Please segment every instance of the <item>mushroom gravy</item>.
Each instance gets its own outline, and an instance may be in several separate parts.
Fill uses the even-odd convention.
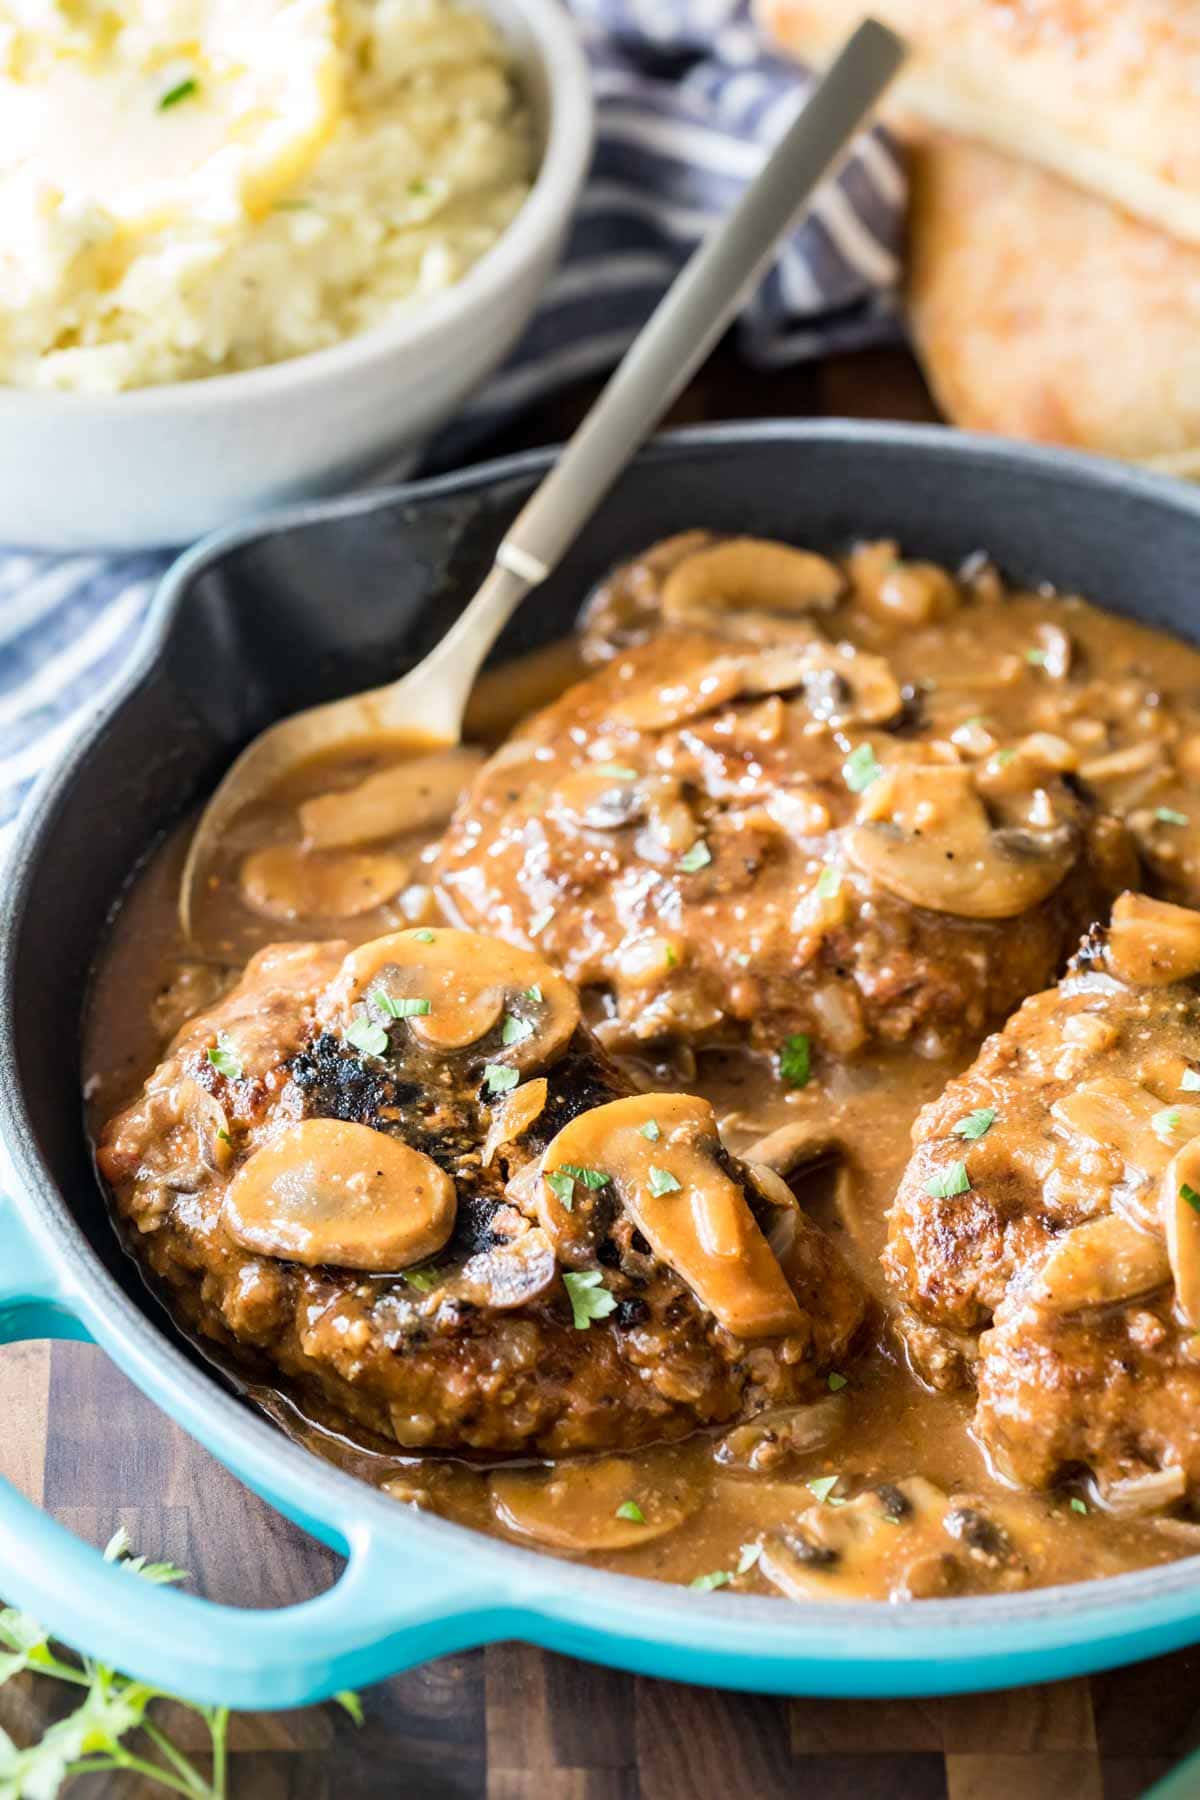
[[[806,1211],[830,1233],[873,1299],[869,1332],[807,1405],[622,1455],[504,1464],[398,1452],[241,1367],[236,1376],[288,1434],[379,1487],[471,1525],[630,1574],[798,1597],[913,1597],[1082,1580],[1200,1550],[1200,1526],[1186,1517],[1116,1517],[1083,1478],[1043,1494],[1018,1493],[995,1477],[970,1433],[970,1396],[931,1391],[910,1371],[889,1320],[894,1304],[878,1262],[917,1112],[968,1064],[983,1029],[958,1038],[933,1021],[897,1049],[884,1041],[838,1047],[813,1026],[804,1081],[769,1041],[688,1043],[684,1027],[660,1040],[624,1031],[612,997],[586,996],[600,1034],[642,1088],[698,1094],[711,1102],[735,1157],[781,1128],[809,1147],[791,1178]],[[822,629],[838,643],[884,663],[903,700],[903,717],[847,722],[815,708],[807,724],[838,767],[885,767],[918,708],[937,769],[969,769],[992,810],[1015,804],[1033,830],[1055,830],[1053,788],[1125,819],[1156,891],[1195,904],[1200,894],[1200,654],[1178,642],[1053,593],[1010,593],[982,560],[955,580],[884,546],[861,546],[845,562],[851,584],[820,599]],[[472,750],[423,761],[418,808],[407,769],[420,747],[383,741],[369,757],[310,765],[232,830],[198,915],[199,956],[179,940],[174,903],[187,830],[162,847],[133,882],[96,971],[84,1043],[92,1133],[141,1085],[177,1029],[225,991],[252,950],[272,942],[337,936],[358,944],[404,928],[460,923],[439,889],[436,832],[483,762]],[[591,603],[581,644],[588,662],[614,670],[654,628],[666,565],[651,555],[617,574]],[[578,673],[578,644],[534,658],[527,686],[518,666],[484,680],[475,732],[492,743]],[[743,895],[708,900],[724,932],[741,907],[747,1014],[761,1010],[756,961],[779,957]],[[553,933],[538,946],[569,973],[596,939],[596,919],[572,915],[564,879]],[[734,747],[749,764],[780,728],[781,696],[769,690],[733,695],[757,740]],[[820,882],[825,830],[775,821]],[[685,695],[675,756],[710,754],[701,708],[689,717]],[[727,575],[729,601],[761,618],[760,572]],[[882,824],[920,840],[928,797],[920,795]],[[672,990],[674,963],[638,990],[637,1015]],[[951,956],[961,925],[950,906],[928,913]],[[763,891],[764,908],[794,903],[801,884],[788,863],[789,892]],[[684,958],[704,919],[703,902],[679,933]],[[581,723],[571,751],[605,767]],[[692,630],[704,594],[675,596]],[[517,833],[506,824],[494,860],[513,854]],[[601,855],[613,828],[584,822]],[[785,591],[795,569],[772,568],[773,592]],[[786,634],[776,614],[764,629],[770,642]],[[1006,924],[1015,961],[1022,922]],[[646,918],[642,935],[662,937],[661,920]]]

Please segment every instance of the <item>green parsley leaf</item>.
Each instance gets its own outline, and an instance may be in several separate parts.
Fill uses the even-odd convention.
[[[680,872],[689,873],[695,872],[710,864],[712,860],[711,853],[706,843],[702,839],[696,841],[679,861],[677,867]]]
[[[664,961],[667,968],[672,968],[677,966],[679,961],[678,955],[674,948],[668,943],[665,947]]]
[[[574,1327],[578,1330],[588,1330],[592,1321],[606,1318],[615,1310],[617,1303],[615,1297],[604,1285],[602,1271],[565,1272],[562,1279],[571,1303]]]
[[[164,93],[157,102],[157,110],[161,112],[167,111],[185,100],[199,93],[199,83],[195,78],[189,77],[182,80]]]
[[[632,780],[637,778],[639,772],[634,768],[610,762],[594,766],[589,772],[620,780]]]
[[[931,1198],[949,1198],[968,1192],[972,1186],[964,1163],[956,1160],[939,1173],[926,1180],[924,1190]]]
[[[343,1709],[357,1726],[361,1727],[364,1723],[364,1712],[360,1696],[353,1690],[340,1690],[332,1697],[333,1701]]]
[[[819,1503],[825,1503],[829,1498],[839,1479],[837,1474],[807,1480],[806,1485]]]
[[[1047,653],[1043,648],[1031,647],[1025,650],[1024,657],[1027,664],[1036,667],[1041,667],[1046,664]]]
[[[1151,1127],[1160,1141],[1168,1141],[1179,1128],[1181,1112],[1176,1106],[1157,1111],[1150,1120]]]
[[[883,772],[870,743],[860,745],[847,757],[842,766],[843,779],[852,792],[861,793],[880,777]]]
[[[675,1175],[664,1169],[651,1165],[649,1171],[649,1184],[651,1193],[657,1197],[681,1190],[681,1183]]]
[[[521,1019],[512,1014],[505,1013],[501,1033],[501,1043],[507,1047],[524,1041],[533,1035],[534,1027],[532,1023]]]
[[[608,1174],[598,1169],[577,1165],[564,1164],[560,1166],[564,1172],[590,1190],[596,1191],[609,1184],[610,1178]]]
[[[420,1292],[425,1293],[432,1291],[443,1280],[443,1271],[435,1267],[402,1271],[402,1279],[410,1286]]]
[[[661,1139],[661,1129],[656,1120],[650,1119],[639,1128],[639,1134],[649,1141],[656,1142]]]
[[[243,1062],[232,1040],[223,1032],[217,1036],[216,1045],[207,1049],[207,1061],[217,1072],[228,1079],[235,1080],[241,1079],[243,1072]]]
[[[779,1055],[779,1073],[781,1078],[793,1087],[801,1088],[807,1085],[811,1076],[811,1040],[806,1034],[794,1034],[786,1039]]]
[[[379,1008],[385,1015],[397,1020],[410,1017],[425,1016],[431,1012],[431,1001],[426,998],[395,998],[381,989],[375,989],[371,996]]]
[[[509,1092],[519,1084],[520,1075],[518,1070],[501,1064],[490,1063],[485,1066],[483,1073],[484,1082],[488,1092],[493,1095],[499,1095]]]
[[[989,1107],[977,1108],[956,1122],[952,1129],[953,1135],[969,1141],[975,1141],[983,1137],[990,1129],[996,1118],[996,1109]]]
[[[1080,1497],[1072,1497],[1069,1502],[1070,1510],[1081,1515],[1087,1515],[1089,1510],[1085,1502]]]
[[[547,1184],[568,1213],[573,1210],[574,1186],[574,1176],[565,1169],[559,1169],[548,1173],[546,1177]]]
[[[833,1393],[839,1392],[848,1385],[848,1378],[836,1371],[830,1373],[827,1379],[828,1390]]]
[[[829,865],[824,865],[818,877],[815,886],[816,896],[820,899],[829,899],[835,897],[840,890],[842,876],[839,868]]]
[[[544,998],[542,989],[537,983],[524,990],[524,997],[537,1004],[541,1004]]]
[[[217,1140],[229,1145],[231,1140],[229,1131],[224,1128],[220,1128],[216,1133]]]
[[[416,941],[424,943],[431,943],[435,941],[435,935],[433,931],[427,928],[423,928],[414,931],[414,937]]]
[[[693,1590],[709,1592],[729,1584],[731,1580],[730,1574],[723,1570],[717,1570],[706,1574],[698,1576],[691,1581],[689,1585]]]
[[[363,1014],[352,1021],[345,1031],[344,1036],[351,1045],[365,1054],[381,1058],[387,1051],[389,1044],[388,1032],[381,1026],[375,1023]]]
[[[757,1564],[761,1556],[762,1550],[761,1543],[751,1542],[741,1546],[736,1570],[737,1576],[745,1575]]]
[[[996,752],[993,760],[997,767],[1002,768],[1009,766],[1014,760],[1016,756],[1016,749],[1009,747]]]
[[[628,1500],[617,1508],[615,1516],[620,1519],[639,1524],[646,1524],[645,1516],[639,1505],[634,1500]]]
[[[1200,1071],[1190,1068],[1184,1071],[1180,1084],[1182,1090],[1192,1092],[1200,1091]]]
[[[555,909],[548,906],[537,913],[529,922],[528,932],[531,937],[537,937],[553,919],[555,915]]]
[[[1160,806],[1155,809],[1154,816],[1156,822],[1167,825],[1179,827],[1186,826],[1189,822],[1189,815],[1175,809],[1165,806]]]
[[[1179,1197],[1194,1210],[1200,1212],[1200,1194],[1187,1183],[1181,1183],[1179,1191]]]

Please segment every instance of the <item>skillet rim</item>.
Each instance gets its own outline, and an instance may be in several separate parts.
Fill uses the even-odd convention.
[[[423,1546],[440,1559],[469,1556],[529,1621],[563,1622],[583,1632],[582,1653],[588,1654],[587,1600],[591,1594],[622,1610],[627,1626],[618,1643],[665,1651],[693,1644],[695,1624],[720,1617],[724,1652],[732,1660],[759,1658],[779,1669],[820,1654],[835,1668],[901,1672],[915,1660],[928,1660],[928,1640],[943,1630],[965,1639],[957,1654],[997,1661],[996,1634],[1035,1627],[1047,1642],[1024,1641],[1023,1651],[1051,1657],[1104,1639],[1106,1621],[1123,1612],[1129,1636],[1174,1627],[1178,1643],[1200,1636],[1200,1596],[1192,1557],[1144,1570],[1011,1594],[921,1601],[918,1613],[880,1601],[789,1603],[765,1595],[698,1595],[682,1587],[571,1563],[396,1504],[377,1490],[299,1447],[179,1349],[101,1265],[41,1157],[19,1082],[12,1004],[16,956],[31,883],[54,817],[83,764],[100,749],[109,724],[130,702],[163,656],[193,580],[231,551],[284,530],[504,486],[550,466],[555,449],[529,450],[440,476],[336,500],[304,503],[213,534],[177,559],[162,577],[127,665],[103,693],[69,745],[29,794],[13,832],[5,871],[8,905],[0,922],[0,1131],[14,1175],[15,1208],[72,1289],[72,1306],[99,1345],[175,1419],[181,1410],[211,1421],[221,1448],[202,1442],[243,1482],[243,1467],[269,1452],[313,1498],[312,1513],[340,1546],[346,1512],[418,1554]],[[1193,520],[1200,542],[1200,492],[1169,476],[1102,458],[929,425],[833,419],[769,420],[688,427],[659,436],[636,458],[635,467],[743,446],[869,446],[904,451],[955,467],[982,466],[995,479],[1038,472],[1054,485],[1089,489],[1092,505],[1114,495],[1133,496]],[[1127,1653],[1111,1642],[1098,1666],[1109,1666]],[[865,1692],[860,1684],[824,1691]]]

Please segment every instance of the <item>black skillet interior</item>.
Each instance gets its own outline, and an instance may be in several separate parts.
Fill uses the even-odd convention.
[[[475,589],[508,522],[547,464],[540,453],[435,482],[420,491],[318,507],[219,541],[166,580],[158,652],[27,815],[19,839],[25,858],[0,926],[4,1016],[0,1023],[0,1073],[19,1084],[42,1159],[75,1220],[111,1272],[144,1307],[150,1302],[113,1238],[80,1125],[78,1023],[89,970],[107,917],[137,865],[163,830],[206,791],[245,740],[284,712],[388,679],[420,658]],[[908,552],[953,564],[982,545],[1016,578],[1080,590],[1118,610],[1189,636],[1200,636],[1200,498],[1182,486],[1108,465],[921,428],[827,423],[751,425],[682,434],[653,447],[628,471],[551,581],[528,602],[497,649],[501,659],[566,631],[583,596],[613,563],[664,535],[693,526],[780,537],[833,549],[858,536],[896,536]]]

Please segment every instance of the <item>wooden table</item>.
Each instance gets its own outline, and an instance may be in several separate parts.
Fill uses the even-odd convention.
[[[877,1703],[778,1700],[685,1688],[595,1668],[517,1644],[501,1644],[412,1671],[365,1694],[367,1722],[360,1731],[330,1707],[283,1715],[244,1715],[233,1723],[232,1789],[235,1800],[477,1800],[785,1800],[1135,1800],[1200,1740],[1200,1650],[1121,1672],[1042,1688],[944,1701]],[[256,1500],[89,1346],[38,1344],[0,1351],[0,1471],[83,1536],[100,1544],[123,1522],[137,1547],[190,1568],[201,1591],[220,1601],[273,1607],[306,1597],[332,1582],[338,1561]],[[674,409],[671,423],[740,416],[833,413],[912,419],[935,417],[915,366],[899,351],[881,351],[754,377],[722,351]],[[55,1684],[23,1677],[0,1691],[0,1723],[20,1741],[59,1717],[62,1696]],[[548,440],[568,431],[591,393],[581,387],[508,434],[504,450]],[[73,1794],[139,1800],[138,1780],[96,1777],[79,1782]],[[183,1713],[173,1724],[184,1748],[203,1750],[204,1732]]]

